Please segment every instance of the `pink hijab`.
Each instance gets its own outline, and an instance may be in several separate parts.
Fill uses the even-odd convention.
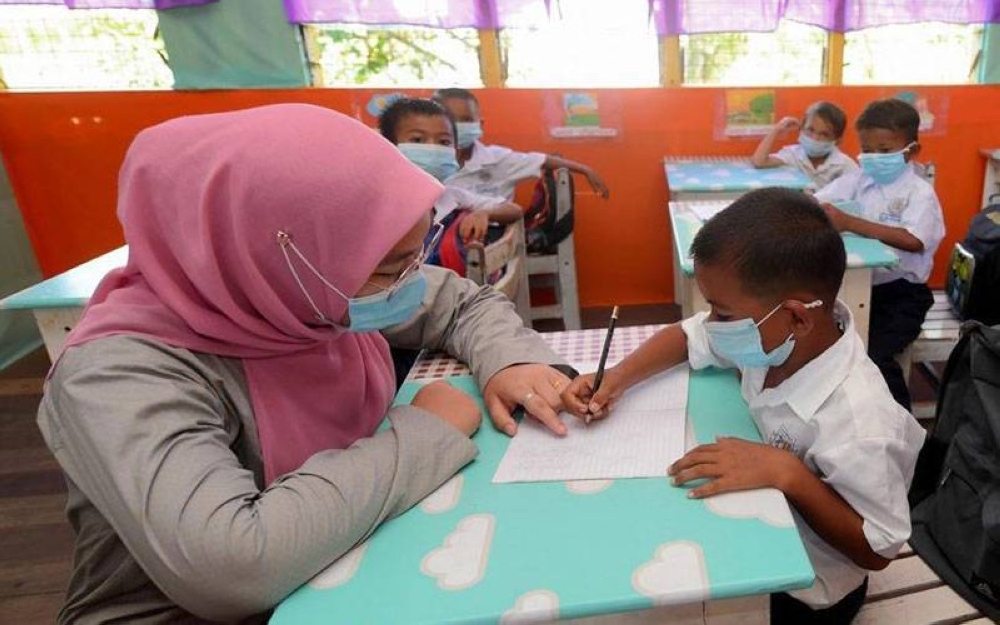
[[[233,112],[177,118],[141,132],[130,147],[119,177],[118,215],[130,246],[127,266],[110,272],[100,283],[83,318],[66,342],[67,347],[110,335],[140,335],[194,351],[242,359],[252,400],[268,485],[320,450],[342,448],[375,432],[392,399],[395,380],[387,343],[379,333],[355,334],[313,326],[314,313],[288,267],[277,239],[278,230],[286,231],[307,260],[346,295],[356,293],[390,249],[426,215],[442,191],[440,184],[413,165],[391,144],[355,120],[325,108],[299,104],[283,104]],[[342,319],[348,302],[324,286],[291,255],[305,287],[328,319]]]

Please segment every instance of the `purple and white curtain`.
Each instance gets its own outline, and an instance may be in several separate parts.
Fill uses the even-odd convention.
[[[774,30],[782,18],[820,27],[831,32],[845,32],[892,24],[905,24],[936,21],[959,24],[1000,23],[1000,0],[647,0],[651,19],[659,35],[694,34],[716,32],[765,32]],[[560,2],[570,2],[574,0],[283,0],[288,20],[293,23],[345,23],[375,25],[408,25],[441,28],[469,27],[483,29],[540,26],[558,16]],[[75,9],[98,8],[126,8],[163,9],[211,3],[218,0],[0,0],[0,4],[64,5]]]
[[[817,26],[829,31],[844,32],[877,26],[935,21],[964,24],[1000,22],[1000,0],[648,0],[651,18],[659,35],[693,34],[715,32],[764,32],[774,30],[782,18]],[[283,0],[289,21],[295,23],[355,23],[373,25],[410,25],[443,28],[469,27],[486,29],[541,25],[557,14],[560,2],[570,2],[574,0]]]

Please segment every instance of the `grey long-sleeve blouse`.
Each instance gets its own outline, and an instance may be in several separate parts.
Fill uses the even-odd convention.
[[[402,513],[444,482],[477,454],[474,443],[443,421],[415,407],[401,406],[388,411],[392,427],[346,449],[316,453],[296,471],[263,488],[263,471],[250,397],[240,360],[198,353],[131,335],[98,339],[66,351],[47,386],[37,419],[46,441],[65,471],[69,490],[68,515],[77,535],[73,573],[60,623],[194,623],[206,621],[262,622],[281,599],[360,541],[385,520]],[[533,331],[524,328],[509,301],[491,289],[479,287],[442,269],[427,267],[428,293],[416,319],[385,334],[394,346],[440,348],[470,364],[481,387],[500,369],[525,361],[552,364],[562,362]]]

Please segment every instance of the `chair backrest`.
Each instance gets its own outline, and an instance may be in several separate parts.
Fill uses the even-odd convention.
[[[545,170],[537,184],[532,202],[525,214],[525,222],[527,247],[529,254],[554,254],[559,244],[571,236],[574,225],[574,191],[572,174],[565,167],[554,170]]]
[[[466,277],[479,285],[490,284],[513,301],[519,315],[526,320],[530,320],[530,310],[523,222],[520,220],[507,226],[502,236],[496,241],[487,245],[480,242],[469,242],[466,248]]]
[[[925,163],[914,162],[915,173],[932,185],[933,187],[935,185],[936,177],[936,167],[932,160]]]

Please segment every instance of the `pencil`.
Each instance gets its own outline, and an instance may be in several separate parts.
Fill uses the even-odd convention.
[[[616,304],[613,308],[610,320],[593,386],[592,396],[597,394],[603,379],[607,359],[613,335],[618,317],[619,308]],[[585,416],[585,423],[589,424],[591,420],[592,416],[589,410]]]

